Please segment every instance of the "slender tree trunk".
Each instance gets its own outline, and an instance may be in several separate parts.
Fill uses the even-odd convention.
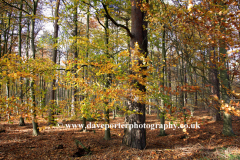
[[[108,126],[110,123],[109,115],[108,102],[104,103],[106,104],[107,109],[105,108],[104,112],[105,124],[108,124],[105,127],[105,132],[104,139],[106,140],[110,140],[111,138],[110,132],[110,128]],[[108,20],[107,16],[105,14],[105,40],[106,50],[105,54],[109,57],[107,58],[110,58],[108,50],[109,39],[109,35]],[[110,87],[111,81],[111,74],[107,74],[106,79],[107,83],[106,81],[106,89]]]
[[[185,66],[184,73],[185,71],[184,76],[184,83],[186,87],[187,83],[187,63],[185,60]],[[185,92],[184,97],[184,106],[182,107],[186,107],[187,103],[188,103],[187,99],[188,95],[187,92]],[[186,109],[185,108],[183,109],[184,113],[184,124],[188,123],[185,121],[187,121],[186,118],[187,118]]]
[[[57,52],[58,46],[57,48],[58,40],[58,33],[59,27],[58,23],[59,15],[59,10],[60,0],[57,0],[56,4],[55,13],[54,18],[55,16],[54,27],[54,46],[52,58],[52,60],[56,65],[57,59]],[[51,104],[48,113],[49,111],[49,115],[48,124],[51,125],[55,125],[54,118],[54,111],[53,111],[55,107],[56,103],[55,101],[56,99],[56,81],[55,76],[52,81],[51,91],[50,98],[51,98],[50,101],[51,101],[50,104]]]
[[[29,59],[29,47],[30,33],[30,19],[28,19],[27,22],[27,29],[26,44],[26,52],[27,62]],[[29,78],[26,78],[26,89],[28,89],[29,85]],[[27,94],[24,95],[26,95],[25,98],[28,99],[27,96]],[[28,103],[26,99],[25,103],[27,104]],[[28,111],[28,106],[27,109]]]
[[[6,86],[6,95],[7,99],[6,108],[7,111],[6,114],[7,112],[8,122],[10,122],[10,115],[11,115],[9,103],[10,93],[10,86],[8,85],[10,85],[9,81],[11,80],[7,79]]]
[[[147,109],[149,109],[149,113],[147,114],[151,115],[151,105],[149,104],[149,108]],[[151,99],[149,97],[149,102],[150,104],[151,103]]]
[[[5,24],[4,39],[4,45],[3,50],[4,48],[3,53],[3,55],[6,55],[8,51],[8,40],[9,38],[8,37],[10,29],[10,23],[11,15],[9,12],[8,20],[7,24]]]
[[[159,65],[163,62],[160,55],[157,57],[156,72],[157,77],[156,77],[157,79],[160,74],[161,76],[161,65]],[[155,98],[155,103],[156,101],[158,106],[156,107],[157,115],[157,119],[160,119],[160,113],[161,115],[160,108],[159,106],[162,105],[157,102],[159,101],[158,98],[159,97]],[[162,83],[161,80],[163,79],[160,79],[158,83],[157,81],[156,84],[157,82],[159,89]],[[159,47],[157,47],[158,53],[160,53]]]
[[[77,44],[78,28],[78,19],[77,21],[78,7],[77,2],[75,2],[74,5],[74,21],[73,19],[74,23],[74,35],[76,39],[75,41],[74,48],[75,46],[74,59],[75,63],[77,63],[78,57],[78,48]],[[73,106],[71,111],[71,115],[73,116],[77,114],[75,112],[77,105],[77,86],[75,83],[73,90]],[[77,64],[75,64],[74,67],[74,78],[77,78],[76,69],[77,71]]]
[[[36,106],[35,89],[34,87],[35,81],[36,80],[32,79],[31,83],[30,87],[31,85],[31,90],[32,106],[33,104],[32,111],[32,118],[33,130],[33,134],[34,136],[38,136],[39,135],[38,122],[37,124],[36,113]],[[31,29],[30,33],[31,37],[31,50],[33,59],[35,59],[36,52],[35,49],[35,44],[34,39],[35,35],[34,31],[35,25],[35,18],[37,9],[38,1],[39,0],[34,0],[33,3],[33,8],[31,22]]]
[[[169,63],[168,66],[168,86],[170,90],[169,96],[170,98],[171,103],[170,106],[169,113],[171,116],[172,110],[172,94],[171,93],[172,91],[171,86],[172,88],[171,81],[171,66],[170,62],[171,60],[169,60],[168,63]],[[171,55],[170,54],[170,59],[171,59]]]
[[[195,102],[194,103],[196,104],[194,104],[196,108],[198,105],[198,94],[197,90],[196,90],[194,98]],[[196,80],[195,84],[197,87],[197,78],[196,69],[195,72],[195,82]]]
[[[204,105],[204,109],[207,110],[208,110],[208,108],[206,104],[205,103],[206,98],[205,97],[205,88],[204,90],[206,83],[206,82],[204,78],[205,76],[205,67],[203,67],[202,74],[203,74],[202,79],[202,89],[203,87],[202,92],[202,104]],[[201,61],[206,62],[206,57],[205,56],[206,54],[204,50],[203,55],[203,60]]]
[[[0,32],[0,59],[2,56],[2,32]],[[4,27],[3,24],[3,18],[1,20],[0,27],[3,28]],[[3,16],[4,15],[0,14],[1,17],[3,17]]]
[[[88,6],[87,15],[87,38],[89,42],[89,36],[90,38],[89,33],[89,26],[90,20],[89,22],[90,17],[90,13],[89,8],[91,6]],[[85,71],[84,75],[85,81],[86,84],[88,81],[88,66],[86,66],[84,71]],[[86,130],[86,121],[87,123],[86,117],[83,117],[83,130]],[[89,46],[87,44],[86,58],[88,59]]]
[[[218,71],[216,65],[216,56],[215,49],[213,46],[213,55],[210,55],[210,69],[211,67],[210,72],[210,78],[212,86],[212,94],[217,96],[219,100],[220,98],[220,87],[219,87],[220,85],[218,75]],[[221,120],[219,104],[216,100],[212,100],[212,109],[211,107],[212,119],[215,121],[219,121]]]
[[[164,94],[165,81],[164,77],[166,68],[166,47],[165,49],[166,44],[165,33],[166,35],[165,30],[165,26],[163,27],[162,38],[162,72],[159,72],[163,75],[161,81],[161,86],[159,87],[163,87],[161,89],[162,94],[164,95],[165,93]],[[165,124],[165,114],[166,114],[164,110],[165,110],[164,106],[165,106],[163,99],[161,99],[160,120],[162,126],[166,125]],[[165,129],[166,128],[160,128],[160,131],[159,136],[166,136]]]
[[[183,113],[184,119],[184,124],[186,124],[186,112],[185,114],[186,110],[184,108],[185,104],[184,101],[185,103],[184,98],[184,88],[185,90],[184,83],[184,76],[185,74],[184,69],[184,65],[183,56],[182,54],[181,63],[180,75],[182,90],[181,88],[180,95],[180,103],[181,109]]]
[[[3,29],[4,27],[3,38],[4,43],[3,46],[3,52],[2,56],[4,56],[6,54],[7,48],[6,50],[7,46],[7,26],[4,22],[3,24],[4,25]]]
[[[12,54],[13,45],[14,39],[13,41],[14,36],[13,36],[15,28],[14,29],[15,25],[13,23],[12,32],[10,35],[11,35],[10,45],[8,51],[9,49],[9,54]],[[11,25],[10,21],[9,24],[10,25]]]
[[[29,58],[29,39],[30,35],[29,37],[30,33],[30,21],[28,18],[27,23],[27,29],[26,42],[26,57]]]
[[[22,18],[22,11],[20,10],[19,15],[19,26],[18,30],[19,28],[18,33],[18,44],[19,42],[18,47],[18,53],[21,58],[22,56],[21,50],[22,48],[22,39],[21,41],[22,28],[21,24]],[[20,78],[20,105],[24,104],[23,103],[23,89],[22,80],[23,80],[21,76]],[[22,112],[21,115],[19,123],[20,126],[25,126],[24,120],[22,116]],[[20,8],[21,10],[23,7],[23,0],[21,0]]]

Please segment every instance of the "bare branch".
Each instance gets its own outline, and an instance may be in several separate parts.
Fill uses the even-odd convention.
[[[103,6],[106,14],[109,19],[117,26],[125,29],[130,37],[132,38],[133,36],[128,27],[125,26],[118,23],[109,15],[106,5],[105,5],[102,3]]]
[[[23,9],[21,9],[9,3],[4,0],[1,0],[1,1],[11,7],[15,8],[24,12],[28,14],[29,15],[31,14]]]
[[[33,10],[31,6],[30,6],[26,0],[24,0],[24,1],[31,10]]]
[[[96,17],[98,21],[98,22],[106,31],[106,28],[100,21],[97,15],[96,16]]]

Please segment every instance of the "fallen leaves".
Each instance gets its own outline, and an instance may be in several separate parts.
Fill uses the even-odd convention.
[[[75,129],[64,129],[60,127],[45,128],[38,137],[32,137],[32,125],[26,122],[26,126],[22,127],[14,124],[4,124],[4,128],[6,131],[0,134],[0,157],[4,159],[69,159],[78,151],[76,146],[74,143],[74,139],[81,141],[84,145],[92,147],[91,148],[92,155],[87,155],[78,158],[83,159],[111,159],[113,156],[116,159],[126,159],[127,156],[130,159],[179,159],[184,158],[187,156],[193,159],[197,159],[205,157],[210,157],[210,159],[219,154],[225,153],[222,148],[226,146],[227,150],[229,154],[237,154],[239,151],[238,143],[240,140],[240,133],[238,130],[234,130],[237,136],[229,138],[230,137],[225,137],[221,134],[222,124],[221,122],[210,123],[203,126],[201,126],[201,130],[191,129],[184,130],[179,128],[175,130],[171,129],[167,129],[166,132],[169,136],[162,137],[158,137],[159,131],[158,129],[155,130],[147,129],[147,147],[143,151],[130,148],[121,144],[123,133],[123,129],[111,129],[112,140],[108,141],[103,140],[104,134],[104,130],[96,129],[94,133],[91,129],[89,132],[80,132]],[[147,115],[147,123],[159,123],[159,119],[156,119],[156,115]],[[195,115],[196,120],[202,117],[206,117],[207,112],[197,111],[196,110]],[[124,117],[118,117],[114,120],[111,120],[112,123],[124,123]],[[240,123],[233,121],[233,128],[240,128]],[[180,136],[187,134],[187,138],[180,139]],[[44,128],[45,123],[40,123],[40,127]],[[73,121],[70,123],[80,123],[80,121]]]

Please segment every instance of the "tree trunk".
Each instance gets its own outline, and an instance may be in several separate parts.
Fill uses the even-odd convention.
[[[22,35],[22,28],[21,24],[22,18],[22,11],[20,10],[19,15],[19,26],[18,30],[19,28],[18,33],[18,53],[20,57],[22,56],[21,52],[22,46],[21,33]],[[23,80],[21,76],[20,78],[20,105],[24,104],[23,103],[23,95],[22,80]],[[22,112],[21,114],[20,120],[19,122],[19,126],[25,126],[24,120],[22,116]],[[23,7],[23,0],[21,0],[20,8],[21,10]]]
[[[74,55],[74,59],[75,63],[77,63],[78,55],[77,37],[78,35],[78,21],[77,19],[78,15],[77,17],[78,11],[78,6],[77,2],[74,2],[74,14],[73,12],[74,16],[73,14],[74,18],[73,16],[74,26],[74,35],[76,39],[75,42],[74,46],[75,48]],[[75,84],[73,88],[73,104],[71,112],[71,115],[74,116],[76,115],[75,111],[77,106],[77,85]],[[77,64],[75,64],[74,67],[74,78],[77,78],[77,73],[76,75],[77,68]]]
[[[54,46],[52,58],[52,60],[56,65],[57,59],[57,51],[58,47],[57,46],[58,42],[57,38],[58,40],[58,33],[59,27],[58,23],[59,15],[59,10],[60,0],[57,0],[56,4],[55,13],[54,18],[55,16],[54,27]],[[56,99],[55,100],[56,94],[56,79],[54,78],[52,82],[50,98],[51,98],[51,100],[50,104],[51,104],[48,113],[49,111],[48,123],[49,125],[53,125],[55,124],[54,119],[54,115],[53,111],[55,107],[56,103],[55,101]]]
[[[149,108],[148,107],[149,111],[149,115],[151,115],[151,107],[152,107],[149,103]],[[150,104],[151,103],[151,99],[149,97],[149,102]]]
[[[26,54],[27,60],[29,57],[29,39],[30,35],[29,37],[30,31],[30,21],[28,18],[27,23],[27,29],[26,42]]]
[[[172,91],[171,86],[172,88],[171,81],[171,66],[170,61],[172,60],[169,60],[168,63],[169,63],[168,66],[168,86],[170,90],[170,91],[169,95],[171,104],[170,105],[169,113],[171,116],[172,112],[172,92],[171,94]],[[171,54],[170,57],[171,59]]]
[[[229,76],[227,72],[227,67],[226,62],[227,56],[226,43],[226,39],[222,38],[219,41],[219,48],[220,62],[224,64],[225,65],[221,68],[220,72],[221,88],[222,98],[225,104],[225,105],[229,105],[230,99],[229,94],[227,93],[230,88],[229,80]],[[228,112],[224,111],[223,116],[223,132],[222,130],[223,135],[228,136],[233,136],[234,134],[232,127],[232,123],[231,114],[227,113]],[[227,34],[225,32],[225,26],[221,25],[220,27],[221,33]],[[222,23],[225,23],[226,19],[222,16],[221,15],[222,21]],[[224,5],[226,4],[221,3],[221,4],[224,10],[227,6]]]
[[[31,84],[32,103],[33,106],[32,111],[32,118],[33,130],[33,134],[34,136],[38,136],[39,134],[38,125],[36,117],[36,103],[34,84],[35,83],[34,79],[32,79]],[[33,3],[33,7],[31,23],[31,32],[30,30],[31,38],[31,50],[33,59],[35,59],[35,44],[34,39],[35,35],[34,31],[35,25],[35,19],[34,19],[36,15],[37,8],[38,2],[38,0],[34,0]]]
[[[162,95],[165,95],[164,86],[165,88],[165,78],[164,78],[166,67],[166,50],[165,45],[166,47],[165,30],[165,26],[163,27],[162,38],[162,72],[159,72],[163,75],[161,80],[161,84],[160,88],[161,88]],[[161,99],[160,119],[161,125],[164,126],[165,124],[165,110],[164,105],[165,107],[164,101],[165,100]],[[159,136],[165,136],[166,134],[165,135],[165,130],[164,128],[160,128],[160,131]]]
[[[105,128],[105,132],[104,137],[105,140],[110,140],[111,138],[110,129],[107,125],[111,124],[110,123],[109,114],[109,109],[105,109],[104,112],[105,118],[104,116],[105,122],[105,124],[107,124]]]
[[[111,138],[110,132],[110,128],[107,126],[110,125],[109,112],[108,106],[108,102],[105,103],[107,108],[106,107],[104,111],[105,125],[106,123],[105,132],[104,139],[106,140],[110,140]],[[105,53],[108,57],[109,59],[110,57],[108,50],[109,41],[108,20],[107,15],[105,15],[105,39],[106,51]],[[106,89],[110,87],[111,83],[111,74],[107,74],[106,77]]]
[[[187,63],[185,60],[185,66],[184,73],[185,71],[184,76],[184,84],[187,85],[187,66],[188,68]],[[189,93],[185,92],[184,97],[184,106],[182,107],[187,107],[186,106],[188,102],[187,100],[188,94]],[[183,109],[184,113],[184,124],[188,123],[186,122],[187,120],[186,121],[187,116],[186,109],[185,108]]]
[[[195,103],[194,101],[195,104],[194,104],[196,108],[198,105],[198,91],[196,90],[194,98]],[[197,78],[196,69],[195,72],[195,84],[197,87]]]
[[[216,55],[214,47],[213,48],[213,55],[210,55],[210,75],[209,73],[211,83],[212,85],[212,94],[217,96],[218,98],[219,100],[220,98],[220,87],[219,87],[220,85],[218,75],[218,71],[216,65]],[[216,100],[212,100],[212,106],[211,110],[212,118],[214,121],[219,121],[221,120],[219,104]]]
[[[0,59],[2,56],[2,32],[0,32]],[[2,27],[0,28],[3,28],[3,20],[4,22],[3,18],[1,20],[0,26]],[[3,16],[1,13],[0,16],[3,17]]]
[[[163,127],[165,123],[165,114],[161,112],[160,115],[160,122]],[[158,136],[166,136],[165,129],[166,128],[160,128],[160,132]]]
[[[222,99],[224,100],[225,105],[228,105],[230,101],[230,98],[227,92],[227,91],[229,88],[229,79],[226,67],[226,63],[224,67],[225,68],[222,68],[220,72],[221,86]],[[223,111],[223,132],[222,130],[223,135],[228,136],[233,136],[234,134],[232,127],[232,123],[231,114],[230,114],[225,111]],[[227,55],[227,51],[226,51],[225,47],[220,47],[220,49],[219,50],[221,55]],[[225,56],[221,57],[222,62],[224,62],[225,64],[226,58],[227,57],[223,57]]]
[[[86,30],[87,34],[87,38],[89,42],[89,36],[90,38],[89,33],[89,26],[90,20],[89,22],[90,18],[90,14],[89,7],[91,6],[88,6],[87,15],[87,32]],[[88,73],[88,66],[86,66],[84,70],[84,75],[85,83],[87,83]],[[87,127],[86,123],[87,123],[86,117],[83,117],[83,130],[86,130],[86,125]],[[89,48],[88,43],[87,45],[86,57],[88,60],[88,56]]]
[[[8,119],[8,122],[10,122],[10,118],[11,112],[7,110],[11,110],[8,108],[10,107],[9,104],[8,99],[9,101],[10,95],[10,89],[9,84],[10,86],[9,81],[11,80],[7,79],[6,86],[6,99],[7,97],[6,110],[8,111],[6,111]]]
[[[19,126],[25,126],[24,118],[21,116],[19,122]]]
[[[142,149],[146,148],[146,130],[143,126],[145,123],[145,104],[138,102],[138,100],[137,102],[138,97],[131,97],[131,98],[136,100],[136,101],[130,100],[128,100],[128,107],[130,111],[136,110],[138,112],[142,114],[135,114],[127,115],[125,118],[125,124],[132,124],[130,125],[138,124],[139,128],[130,128],[129,125],[124,129],[123,145],[124,144],[133,148]],[[142,12],[139,6],[142,2],[141,0],[131,0],[131,5],[132,3],[131,10],[131,31],[132,35],[131,40],[131,48],[135,49],[135,45],[136,41],[139,45],[139,49],[140,48],[139,52],[143,53],[144,57],[147,57],[147,52],[148,54],[147,47],[148,43],[147,38],[147,30],[143,28],[147,28],[147,24],[148,24],[144,19],[146,15],[146,14],[143,10]],[[146,86],[143,85],[139,83],[138,83],[136,79],[133,83],[137,84],[137,88],[145,94],[142,95],[145,95],[146,90]],[[133,52],[132,54],[133,50],[130,55],[131,60],[136,60],[138,61],[138,65],[142,65],[144,63],[140,60],[135,58]],[[146,70],[146,67],[141,67],[141,70]],[[131,70],[130,74],[134,74]],[[143,75],[142,78],[146,78]]]

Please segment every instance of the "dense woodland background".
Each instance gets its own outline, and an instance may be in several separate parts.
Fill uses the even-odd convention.
[[[2,144],[0,150],[0,156],[4,159],[20,159],[26,157],[31,158],[35,157],[34,150],[43,154],[38,159],[62,159],[72,157],[110,159],[153,159],[204,158],[217,159],[222,158],[238,159],[240,154],[239,147],[240,134],[238,117],[240,113],[239,107],[240,93],[239,65],[240,57],[239,47],[240,41],[240,2],[232,0],[176,0],[167,1],[161,0],[133,0],[129,1],[119,0],[109,1],[81,0],[0,0],[0,116],[0,140]],[[179,125],[197,123],[201,124],[201,129],[160,129],[153,130],[141,128],[126,128],[122,129],[106,128],[102,130],[85,128],[91,122],[110,124],[118,123],[127,124],[166,124],[170,123]],[[84,128],[66,129],[65,124],[77,124],[84,124]],[[23,150],[16,149],[25,146],[29,146]],[[16,139],[16,133],[22,134]],[[64,124],[62,127],[57,124]]]

